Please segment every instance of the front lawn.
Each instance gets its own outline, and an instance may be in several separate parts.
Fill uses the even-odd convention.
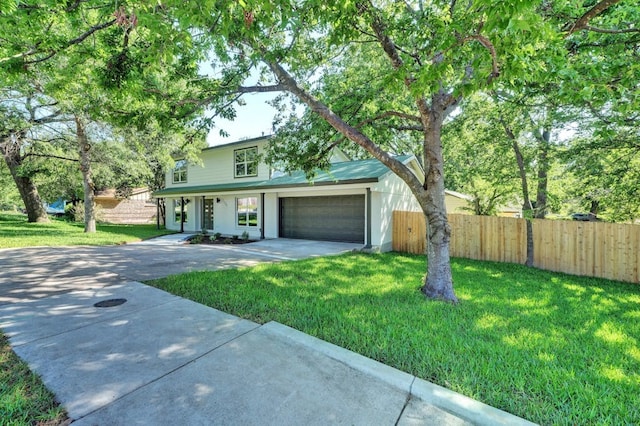
[[[149,284],[181,296],[260,323],[274,320],[540,424],[640,424],[640,286],[597,279],[583,278],[531,269],[518,265],[454,259],[452,263],[456,291],[461,303],[457,305],[426,301],[418,290],[425,270],[424,257],[398,254],[349,254],[341,256],[271,264],[237,270],[191,273],[153,281]]]
[[[84,224],[52,218],[50,223],[28,223],[25,215],[17,213],[0,212],[0,248],[26,247],[33,246],[58,246],[81,245],[111,245],[137,241],[173,232],[162,229],[157,231],[155,224],[145,225],[131,225],[97,224],[97,233],[91,234],[84,233]]]

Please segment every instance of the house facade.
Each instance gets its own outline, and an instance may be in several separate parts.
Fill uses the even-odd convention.
[[[289,174],[275,173],[260,158],[269,142],[269,136],[206,148],[200,153],[201,164],[192,164],[182,160],[176,161],[176,167],[167,173],[165,189],[155,192],[153,197],[165,199],[166,227],[175,231],[198,232],[204,229],[211,233],[219,233],[225,236],[241,236],[246,232],[251,239],[272,238],[292,238],[360,243],[364,246],[386,251],[391,249],[392,235],[392,210],[420,210],[418,203],[406,184],[385,166],[376,159],[351,161],[339,151],[334,152],[329,172],[319,171],[312,182],[308,182],[303,172]],[[414,156],[399,156],[398,159],[410,167],[420,177],[424,177],[422,169]]]

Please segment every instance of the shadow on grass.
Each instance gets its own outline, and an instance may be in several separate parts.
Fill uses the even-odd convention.
[[[453,259],[452,266],[456,292],[462,303],[455,305],[425,300],[419,290],[425,271],[424,257],[398,254],[366,255],[348,255],[266,265],[246,269],[191,273],[152,282],[155,286],[224,311],[259,322],[277,321],[505,410],[543,424],[610,423],[612,419],[623,419],[626,423],[640,420],[637,390],[640,383],[640,350],[637,339],[640,335],[640,288],[634,285],[547,272],[516,265]]]

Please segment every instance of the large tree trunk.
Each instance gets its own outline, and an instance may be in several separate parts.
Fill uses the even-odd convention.
[[[428,111],[424,111],[424,103],[420,106],[423,122],[425,139],[424,146],[425,179],[423,195],[417,197],[425,214],[427,226],[427,273],[421,291],[428,297],[457,302],[453,287],[453,282],[450,264],[450,250],[451,229],[448,223],[445,201],[444,175],[441,136],[442,124],[446,116],[445,108],[441,108],[446,95],[441,93],[433,97],[431,107]]]
[[[84,231],[87,233],[96,233],[96,222],[94,206],[94,184],[92,180],[91,161],[91,157],[90,153],[91,147],[86,135],[84,124],[77,115],[75,118],[78,144],[78,149],[80,160],[80,167],[83,177],[84,199],[84,217],[85,227]]]
[[[24,204],[27,214],[28,222],[49,222],[49,219],[40,197],[36,186],[29,176],[23,176],[20,172],[20,167],[22,164],[22,158],[20,150],[20,143],[21,135],[14,134],[12,135],[4,136],[0,142],[0,150],[14,180]]]

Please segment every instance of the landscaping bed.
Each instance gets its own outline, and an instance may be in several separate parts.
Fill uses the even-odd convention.
[[[245,244],[254,242],[257,240],[252,240],[247,237],[240,237],[236,236],[226,237],[219,235],[208,235],[198,234],[189,238],[187,241],[190,244],[199,244],[222,245],[230,245]]]

